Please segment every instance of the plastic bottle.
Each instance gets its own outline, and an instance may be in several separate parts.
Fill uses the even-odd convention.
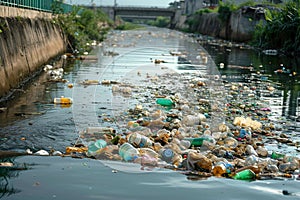
[[[139,149],[140,155],[145,155],[145,154],[149,156],[154,158],[158,158],[159,156],[159,154],[152,149],[148,148],[141,148]]]
[[[256,175],[251,169],[246,169],[244,170],[239,172],[235,174],[233,178],[237,180],[251,180],[255,179]]]
[[[156,101],[156,103],[162,106],[171,106],[175,103],[170,99],[166,98],[158,98]]]
[[[172,149],[168,148],[164,148],[160,150],[159,153],[161,157],[161,159],[167,162],[167,163],[171,163],[174,156],[175,155]]]
[[[223,175],[224,174],[230,174],[232,169],[233,169],[233,165],[229,163],[223,162],[219,162],[213,167],[213,171],[212,171],[214,175],[215,176],[219,177]]]
[[[219,163],[214,166],[212,171],[214,176],[221,177],[222,175],[227,173],[227,171],[226,167],[224,163]]]
[[[92,143],[88,146],[87,156],[95,156],[97,153],[97,151],[105,147],[106,147],[107,144],[105,140],[99,139],[101,140],[98,140]]]
[[[271,155],[272,160],[273,159],[278,159],[276,160],[280,159],[283,159],[285,155],[277,152],[273,151]]]
[[[139,157],[140,155],[138,149],[137,149],[129,143],[125,143],[121,145],[119,149],[119,155],[126,161],[133,161]]]
[[[209,137],[201,137],[197,138],[185,138],[182,140],[186,140],[190,142],[191,144],[191,146],[197,147],[201,147],[203,145],[203,141],[206,141],[214,143],[214,142],[213,138]]]
[[[236,148],[238,144],[237,140],[232,137],[227,137],[224,141],[224,146],[230,148]]]
[[[284,173],[289,171],[293,171],[297,169],[298,169],[298,165],[295,163],[287,162],[289,163],[282,163],[278,166],[279,170],[279,171],[284,172]]]
[[[247,145],[246,147],[246,151],[248,154],[249,155],[253,155],[258,156],[258,155],[253,146],[251,145]]]
[[[136,132],[135,132],[131,134],[130,133],[128,140],[129,143],[136,147],[151,147],[153,143],[151,139],[147,137]]]
[[[262,157],[267,157],[268,155],[268,151],[265,147],[261,146],[259,146],[256,150],[257,154]]]
[[[54,98],[54,104],[72,104],[73,102],[72,98],[67,97],[63,97],[63,96],[59,98]]]
[[[85,133],[90,134],[114,134],[116,132],[113,128],[109,127],[88,127],[85,131]]]

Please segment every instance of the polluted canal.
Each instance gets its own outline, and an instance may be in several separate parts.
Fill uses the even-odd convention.
[[[93,44],[94,50],[77,61],[68,55],[63,56],[57,63],[48,63],[54,66],[62,66],[62,69],[51,69],[51,65],[46,65],[42,73],[20,91],[20,96],[1,108],[0,119],[1,151],[16,152],[21,155],[12,157],[3,155],[0,167],[1,173],[1,198],[6,199],[137,199],[167,198],[178,199],[205,196],[205,199],[225,198],[230,199],[251,199],[259,197],[265,199],[300,199],[299,180],[299,129],[297,113],[297,106],[285,106],[291,102],[297,101],[293,95],[297,90],[286,92],[278,80],[273,78],[273,73],[264,71],[261,66],[253,66],[249,63],[240,64],[232,63],[216,54],[210,55],[204,48],[203,41],[176,31],[148,27],[144,29],[132,31],[116,31],[109,33],[106,40],[100,44]],[[287,75],[297,85],[297,77],[291,71],[291,76]]]

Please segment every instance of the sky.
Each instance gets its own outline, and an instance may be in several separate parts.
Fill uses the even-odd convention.
[[[169,3],[176,1],[174,0],[116,0],[116,1],[117,5],[122,6],[135,6],[154,7],[168,7],[169,5]],[[96,5],[104,5],[102,6],[114,5],[114,2],[115,0],[65,0],[65,3],[76,4],[76,5],[89,4],[91,5],[93,1]]]

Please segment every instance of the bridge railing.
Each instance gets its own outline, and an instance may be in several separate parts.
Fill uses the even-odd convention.
[[[4,5],[5,6],[23,8],[28,9],[41,11],[46,12],[53,12],[53,5],[59,1],[53,0],[0,0],[0,5]],[[60,3],[56,5],[59,5],[61,10],[64,12],[62,13],[67,13],[71,11],[72,9],[72,5],[59,2]]]

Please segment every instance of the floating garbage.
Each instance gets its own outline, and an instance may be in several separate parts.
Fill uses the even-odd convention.
[[[170,106],[174,105],[174,103],[171,99],[165,98],[157,98],[156,103],[163,106]]]
[[[63,97],[63,96],[59,98],[54,98],[53,102],[55,103],[53,104],[72,104],[73,103],[73,99],[68,97]]]
[[[235,174],[233,178],[239,180],[254,180],[256,178],[256,174],[250,169],[246,169],[244,170],[239,172]]]
[[[125,143],[121,145],[119,149],[119,154],[124,160],[125,161],[133,161],[139,157],[140,155],[139,151],[134,147],[130,144],[129,143]]]
[[[106,147],[107,144],[105,140],[99,139],[101,140],[98,140],[92,143],[88,146],[87,155],[88,157],[95,156],[99,150],[100,150],[105,147]]]
[[[85,85],[99,85],[100,84],[99,80],[89,80],[87,79],[81,82],[80,83],[80,84]]]
[[[40,150],[36,152],[35,151],[34,155],[45,156],[49,156],[50,155],[49,152],[48,152],[45,150]]]
[[[112,94],[135,100],[132,107],[115,113],[114,118],[118,128],[114,129],[110,127],[88,127],[80,133],[79,143],[85,146],[70,147],[66,148],[66,154],[81,154],[96,159],[107,159],[139,163],[143,166],[158,166],[183,172],[187,171],[205,177],[213,176],[230,178],[238,180],[253,180],[261,178],[282,176],[286,177],[291,176],[299,167],[299,157],[284,153],[278,147],[283,144],[291,145],[294,149],[297,145],[288,134],[284,134],[286,127],[285,120],[272,120],[272,98],[277,95],[277,86],[270,81],[263,82],[257,73],[245,78],[250,81],[243,83],[216,83],[214,77],[185,74],[164,74],[153,77],[147,75],[152,84],[141,84],[138,89],[133,85],[122,83],[115,84],[108,80],[86,80],[81,84],[103,84],[107,87],[111,87]],[[213,78],[214,84],[221,84],[215,87],[210,83]],[[271,98],[267,101],[263,97]]]

